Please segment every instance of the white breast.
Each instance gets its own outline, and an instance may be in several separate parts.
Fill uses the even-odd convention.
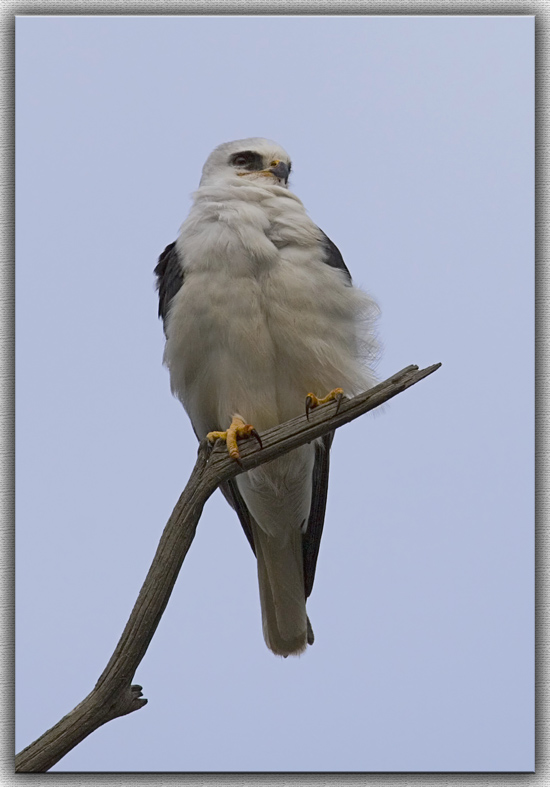
[[[280,187],[265,185],[198,190],[191,214],[183,226],[177,247],[184,264],[184,285],[174,299],[168,322],[165,361],[170,370],[172,389],[183,403],[200,438],[211,429],[226,428],[236,412],[260,431],[302,413],[307,392],[323,395],[338,385],[351,395],[372,386],[375,377],[364,361],[364,320],[372,322],[374,304],[364,293],[348,285],[343,274],[323,262],[322,236],[295,195]],[[366,336],[372,353],[373,339]]]

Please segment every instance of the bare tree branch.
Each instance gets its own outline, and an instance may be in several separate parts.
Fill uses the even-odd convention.
[[[263,433],[261,450],[252,439],[241,444],[241,465],[229,457],[224,444],[217,444],[212,450],[206,440],[200,444],[196,463],[190,478],[167,523],[148,573],[126,626],[112,656],[94,688],[86,698],[54,726],[16,756],[16,772],[45,772],[92,732],[107,722],[143,707],[148,701],[142,697],[141,686],[130,684],[147,650],[165,609],[184,559],[192,543],[204,505],[220,483],[311,441],[377,407],[438,369],[441,363],[421,370],[416,366],[407,367],[370,390],[340,404],[328,403],[310,412],[308,420],[304,415],[277,426]]]

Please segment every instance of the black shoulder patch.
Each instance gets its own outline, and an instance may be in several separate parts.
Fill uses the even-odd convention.
[[[154,270],[157,278],[157,287],[159,295],[159,307],[158,314],[163,320],[164,328],[166,332],[166,321],[169,311],[171,301],[177,293],[183,284],[184,275],[183,271],[176,248],[176,242],[169,244],[160,256],[157,264]]]
[[[352,281],[351,275],[338,248],[326,234],[321,229],[320,231],[323,237],[323,246],[326,256],[325,263],[344,272],[348,278],[350,285]]]

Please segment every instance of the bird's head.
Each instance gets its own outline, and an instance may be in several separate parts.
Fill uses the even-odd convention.
[[[290,158],[284,149],[274,142],[263,138],[250,138],[221,144],[211,153],[204,165],[200,185],[210,185],[214,183],[247,182],[262,182],[287,187],[291,166]]]

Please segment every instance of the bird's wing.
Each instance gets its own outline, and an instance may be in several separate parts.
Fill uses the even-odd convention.
[[[302,536],[302,544],[304,571],[304,582],[306,599],[310,596],[313,586],[316,566],[324,522],[328,488],[330,446],[334,437],[334,432],[330,432],[315,443],[315,460],[313,472],[311,509],[306,529]]]
[[[330,448],[334,437],[334,432],[330,432],[315,444],[315,459],[312,483],[312,498],[309,518],[306,529],[302,537],[305,594],[307,599],[312,591],[324,522],[328,489]],[[342,270],[351,286],[352,280],[351,275],[338,248],[330,238],[321,230],[325,255],[324,262],[330,266]]]
[[[167,246],[160,256],[154,271],[157,277],[157,287],[159,295],[159,308],[158,315],[162,318],[165,332],[166,333],[167,318],[172,300],[183,284],[184,276],[182,262],[176,248],[176,241]]]
[[[328,236],[323,231],[318,228],[322,235],[323,247],[325,254],[324,262],[330,266],[338,269],[344,272],[350,285],[352,281],[351,275],[338,248]]]
[[[251,515],[241,495],[234,479],[221,483],[220,489],[227,501],[237,513],[245,534],[254,554],[256,553],[252,530],[251,519]]]

